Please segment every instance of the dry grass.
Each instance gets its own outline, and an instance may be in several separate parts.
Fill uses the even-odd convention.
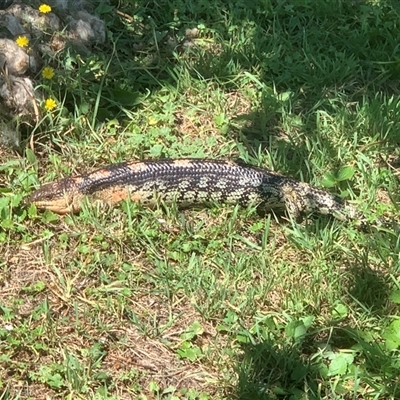
[[[333,179],[328,189],[350,200],[373,219],[376,212],[398,219],[398,128],[400,121],[400,102],[394,82],[400,81],[392,59],[396,56],[393,43],[398,43],[398,17],[392,4],[361,2],[357,9],[341,1],[336,10],[323,2],[272,2],[267,10],[264,2],[210,3],[178,2],[135,4],[123,1],[109,11],[103,2],[96,10],[107,21],[108,41],[84,56],[63,49],[47,61],[55,70],[55,79],[43,82],[39,73],[33,77],[46,95],[57,98],[59,107],[45,114],[31,136],[31,126],[22,126],[27,149],[23,157],[0,147],[0,225],[0,398],[156,399],[160,400],[398,398],[398,324],[400,243],[396,233],[385,229],[362,232],[351,225],[316,216],[297,223],[282,216],[259,216],[255,210],[218,205],[197,209],[178,210],[174,205],[149,210],[127,202],[114,208],[88,203],[79,215],[60,217],[29,208],[22,200],[41,183],[123,160],[168,157],[238,158],[286,173],[321,187],[329,174]],[[352,168],[352,178],[338,179],[338,170]],[[190,39],[187,29],[197,30]]]

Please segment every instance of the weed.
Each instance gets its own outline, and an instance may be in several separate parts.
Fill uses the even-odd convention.
[[[121,160],[166,157],[239,158],[323,187],[354,203],[372,220],[381,215],[398,220],[398,188],[400,105],[399,69],[400,11],[395,1],[372,1],[180,1],[163,2],[112,1],[95,9],[108,27],[108,42],[83,57],[69,48],[56,54],[40,77],[50,110],[34,129],[34,151],[28,149],[23,160],[8,154],[0,166],[0,384],[1,398],[57,398],[258,399],[399,398],[399,237],[392,231],[361,232],[350,224],[309,216],[301,225],[273,214],[261,218],[254,209],[214,205],[201,209],[181,210],[169,205],[151,211],[128,201],[113,209],[87,202],[81,214],[62,217],[24,205],[24,198],[38,184]]]

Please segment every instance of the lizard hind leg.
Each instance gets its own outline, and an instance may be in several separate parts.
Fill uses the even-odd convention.
[[[305,205],[303,194],[301,189],[299,192],[297,185],[293,185],[291,181],[290,183],[286,184],[282,187],[283,199],[288,216],[297,222],[301,222],[304,213],[307,212],[307,207]]]
[[[340,198],[328,192],[313,187],[306,183],[293,181],[290,181],[282,187],[283,197],[286,209],[289,215],[298,221],[302,215],[307,214],[316,213],[324,215],[330,215],[340,220],[354,219],[356,213],[358,212]]]

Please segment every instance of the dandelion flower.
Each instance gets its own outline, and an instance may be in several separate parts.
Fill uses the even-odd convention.
[[[147,123],[151,126],[153,126],[157,124],[158,122],[158,121],[155,117],[151,116],[147,118]]]
[[[54,69],[52,67],[46,66],[42,71],[42,77],[49,80],[53,78],[54,74]]]
[[[15,39],[16,44],[20,47],[28,47],[29,43],[29,39],[25,36],[18,36],[16,40]]]
[[[45,14],[51,12],[52,10],[51,6],[47,4],[42,4],[39,6],[39,10],[40,12]]]
[[[46,110],[50,111],[54,109],[57,105],[56,101],[54,99],[50,98],[49,98],[45,100],[45,104],[44,106]]]

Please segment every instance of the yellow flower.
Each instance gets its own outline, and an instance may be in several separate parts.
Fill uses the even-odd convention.
[[[50,98],[49,98],[45,100],[45,104],[44,106],[46,110],[50,111],[54,109],[57,105],[56,101],[54,99]]]
[[[42,13],[46,13],[44,14],[51,12],[52,10],[51,6],[50,6],[47,4],[41,4],[39,7],[39,11]]]
[[[157,124],[158,122],[158,121],[155,117],[151,116],[147,118],[147,123],[151,126],[153,126]]]
[[[46,66],[42,71],[42,77],[49,80],[53,78],[54,74],[54,69],[52,67]]]
[[[29,39],[25,36],[18,36],[16,40],[15,39],[16,44],[20,47],[28,47],[29,43]]]

